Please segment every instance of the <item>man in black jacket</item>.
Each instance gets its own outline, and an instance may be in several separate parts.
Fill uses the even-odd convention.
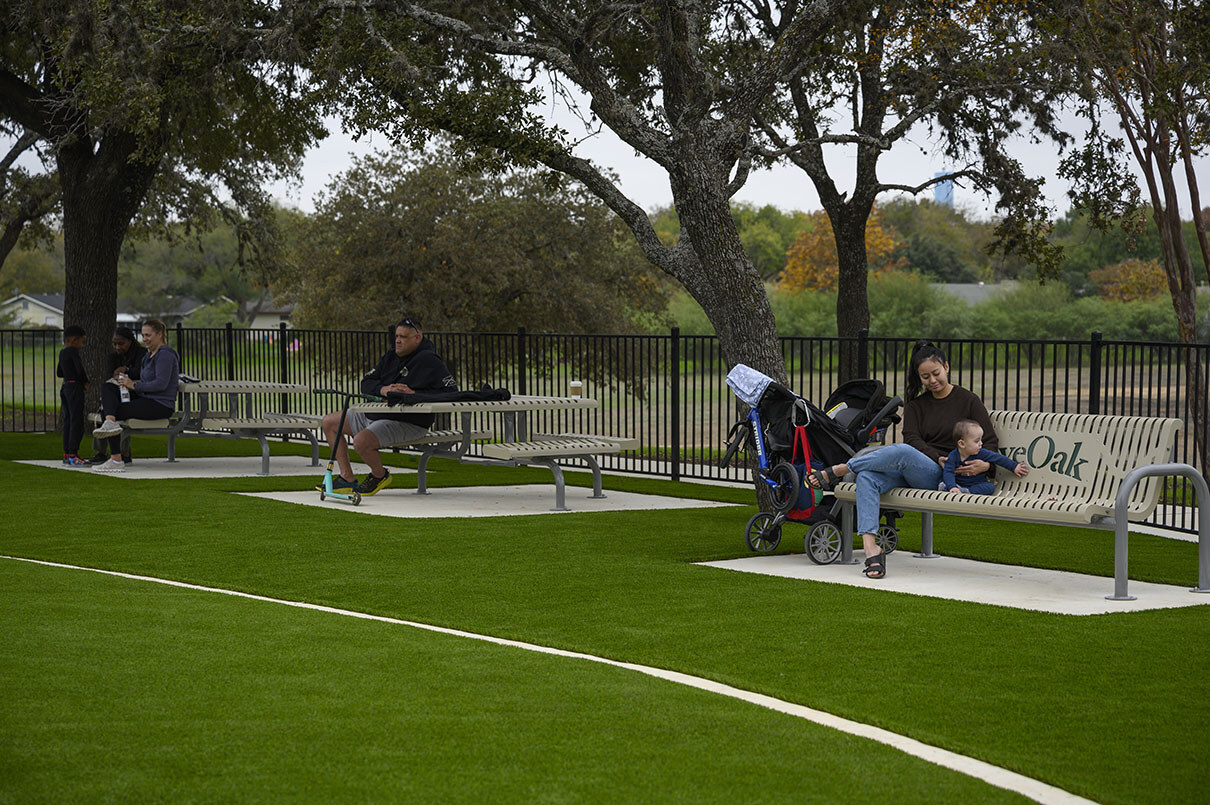
[[[333,490],[346,493],[355,488],[361,495],[372,495],[389,485],[392,481],[379,456],[379,449],[398,443],[415,440],[427,432],[435,415],[402,413],[368,414],[350,411],[346,417],[344,433],[353,437],[353,448],[372,471],[358,484],[355,479],[344,438],[339,440],[335,451],[341,474],[333,480]],[[453,391],[458,387],[450,371],[435,351],[433,343],[423,336],[419,323],[411,318],[404,318],[396,325],[393,350],[387,353],[361,381],[361,393],[385,397],[392,392]],[[334,440],[341,413],[335,412],[324,416],[323,426],[329,445]]]

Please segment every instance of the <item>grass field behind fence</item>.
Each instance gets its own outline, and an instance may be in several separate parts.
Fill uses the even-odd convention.
[[[746,555],[742,527],[753,511],[749,491],[608,476],[605,489],[700,497],[744,504],[726,508],[517,517],[398,520],[242,497],[231,492],[306,489],[313,478],[135,481],[0,462],[11,513],[0,525],[0,553],[134,573],[402,618],[683,671],[821,709],[995,763],[1095,800],[1126,803],[1203,799],[1210,743],[1200,737],[1209,712],[1210,610],[1204,607],[1093,617],[1062,616],[696,567],[693,562]],[[155,799],[532,799],[992,801],[1011,798],[1002,791],[879,746],[777,714],[610,668],[264,603],[2,560],[0,564],[0,679],[0,800]],[[1113,541],[1106,533],[937,516],[936,545],[942,554],[1099,574],[1112,589]],[[1196,582],[1196,545],[1134,534],[1130,554],[1132,578],[1189,586]],[[551,483],[547,471],[463,466],[440,460],[431,465],[434,494],[457,495],[464,484]],[[54,456],[54,436],[0,436],[7,458]],[[224,451],[255,455],[256,443],[189,440],[178,445],[181,457]],[[161,440],[134,437],[138,461],[163,452]],[[902,550],[919,547],[918,518],[903,520]],[[781,551],[802,551],[800,529],[787,528]],[[400,472],[387,495],[405,495],[416,478]],[[586,474],[569,473],[569,484],[588,485]],[[300,445],[274,445],[275,452],[303,452]]]

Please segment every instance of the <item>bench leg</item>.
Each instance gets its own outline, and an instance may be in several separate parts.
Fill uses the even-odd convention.
[[[433,452],[432,449],[422,451],[418,465],[418,478],[416,494],[421,495],[425,495],[432,494],[427,491],[426,474],[427,463]]]
[[[1106,600],[1123,601],[1130,601],[1137,600],[1137,596],[1128,595],[1128,533],[1129,523],[1124,516],[1115,523],[1115,578],[1114,595],[1106,596]]]
[[[600,467],[595,457],[586,455],[584,458],[592,470],[593,474],[594,493],[590,498],[599,499],[607,498],[602,489],[601,472]]]
[[[171,463],[176,461],[175,448],[176,434],[170,434],[168,440],[167,458],[166,461]]]
[[[319,443],[314,431],[306,431],[305,434],[309,438],[311,445],[311,467],[319,467]]]
[[[939,558],[939,556],[933,552],[933,512],[922,512],[921,537],[921,551],[914,555],[919,558]]]
[[[269,475],[269,465],[270,451],[267,439],[264,435],[258,433],[256,436],[261,448],[261,452],[262,462],[260,475],[265,476]]]
[[[853,540],[855,529],[855,504],[845,502],[841,506],[841,556],[839,560],[840,564],[855,564],[856,561],[853,556]]]
[[[555,507],[550,511],[555,512],[559,512],[572,511],[567,506],[566,491],[563,486],[563,468],[556,464],[554,459],[548,458],[532,458],[527,460],[528,464],[540,464],[551,472],[555,477]]]

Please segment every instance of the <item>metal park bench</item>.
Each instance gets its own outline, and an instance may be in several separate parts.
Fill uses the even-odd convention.
[[[534,465],[544,466],[551,470],[556,482],[556,510],[565,510],[565,490],[562,469],[555,459],[579,459],[585,461],[593,473],[593,498],[603,498],[600,467],[595,455],[613,454],[638,447],[638,439],[575,434],[567,434],[558,436],[536,434],[533,441],[495,443],[483,445],[482,454],[486,458],[507,466]]]
[[[118,422],[124,427],[121,435],[125,437],[134,433],[141,435],[164,435],[169,436],[168,461],[175,461],[175,439],[188,428],[191,418],[189,399],[185,398],[180,409],[169,418],[153,419],[129,419]],[[99,425],[105,418],[99,412],[92,412],[87,415],[88,422]]]
[[[1115,531],[1115,591],[1109,600],[1133,600],[1128,594],[1128,522],[1146,520],[1157,507],[1166,477],[1185,477],[1194,485],[1199,505],[1199,574],[1196,592],[1210,593],[1210,500],[1206,480],[1190,465],[1169,463],[1181,421],[1167,418],[1007,411],[993,411],[989,413],[1003,454],[1030,465],[1032,471],[1022,478],[999,472],[995,496],[904,488],[890,490],[881,496],[881,507],[922,513],[922,543],[920,557],[933,559],[933,514],[939,513]],[[847,480],[837,485],[834,494],[844,503],[841,534],[852,534],[856,484]],[[851,541],[842,538],[843,561],[851,561]]]
[[[595,498],[603,498],[600,468],[595,459],[596,455],[615,453],[637,447],[638,440],[574,434],[554,435],[529,434],[527,416],[535,412],[588,410],[598,407],[597,401],[585,398],[528,396],[518,395],[506,400],[427,402],[392,407],[383,402],[359,403],[353,409],[368,413],[425,413],[458,415],[460,429],[431,432],[413,442],[422,449],[418,469],[417,494],[427,494],[427,463],[432,457],[508,466],[538,465],[550,468],[555,480],[555,511],[565,511],[565,488],[562,469],[557,460],[584,460],[593,472]],[[491,438],[491,432],[474,430],[471,423],[474,415],[501,415],[504,421],[504,438],[502,442],[481,445],[482,458],[468,456],[472,441]]]
[[[203,436],[232,439],[246,438],[257,439],[261,448],[261,475],[268,475],[270,454],[267,436],[301,435],[311,443],[311,466],[319,466],[319,444],[316,435],[323,417],[313,415],[267,412],[251,414],[252,406],[250,400],[252,395],[277,395],[310,393],[310,388],[302,385],[249,381],[197,381],[180,383],[178,388],[182,407],[169,419],[148,420],[132,419],[121,421],[124,431],[141,435],[168,435],[167,462],[176,462],[175,445],[178,438]],[[210,402],[211,395],[227,395],[228,405],[222,410],[215,412]],[[93,413],[89,418],[96,422],[102,418]],[[241,415],[239,402],[241,397],[245,400]]]
[[[290,395],[311,394],[311,388],[306,385],[257,381],[204,381],[180,383],[179,390],[184,401],[197,394],[199,399],[196,414],[191,417],[184,433],[178,435],[237,439],[242,438],[257,439],[261,448],[261,475],[269,475],[270,452],[267,437],[301,436],[309,441],[311,446],[311,466],[319,466],[319,442],[315,433],[321,428],[322,416],[264,411],[253,413],[252,395]],[[211,405],[211,396],[227,396],[226,408]],[[244,401],[242,413],[240,403],[241,397]]]

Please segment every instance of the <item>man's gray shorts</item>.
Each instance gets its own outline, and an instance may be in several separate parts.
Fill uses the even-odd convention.
[[[425,435],[429,429],[408,422],[381,419],[370,421],[365,413],[354,411],[348,411],[346,426],[353,435],[367,429],[374,433],[381,447],[389,447],[396,444],[414,441]]]

